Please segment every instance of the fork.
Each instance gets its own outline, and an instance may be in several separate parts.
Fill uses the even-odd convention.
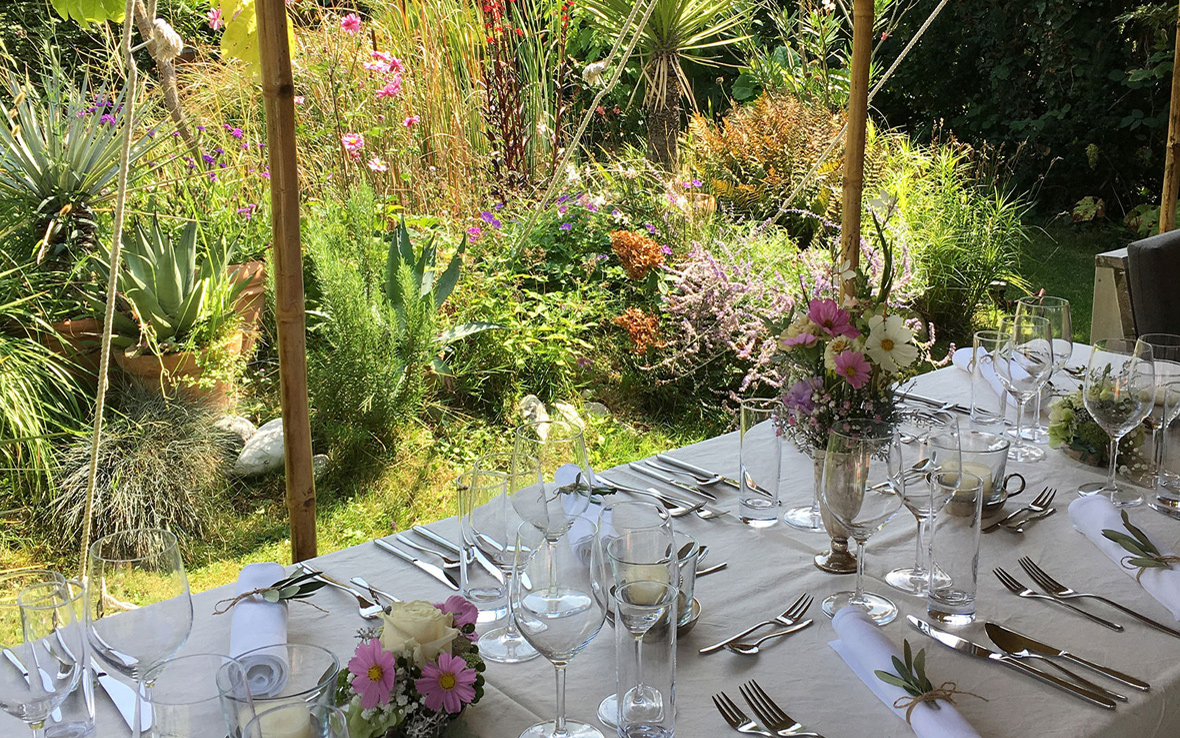
[[[460,560],[432,548],[426,547],[416,543],[401,533],[398,533],[393,536],[399,542],[406,546],[421,552],[439,557],[443,563],[442,565],[444,569],[458,569],[460,566]]]
[[[1019,516],[1028,513],[1038,514],[1046,512],[1053,501],[1057,491],[1056,489],[1047,487],[1029,504],[1001,519],[982,528],[983,532],[990,532],[1002,525],[1010,522]]]
[[[695,473],[685,469],[669,466],[662,463],[657,460],[650,459],[646,459],[645,463],[651,467],[667,474],[679,474],[693,479],[698,486],[714,486],[722,481],[721,477],[717,474],[705,475]]]
[[[741,693],[754,712],[756,716],[769,731],[775,735],[780,736],[823,738],[820,734],[806,730],[803,726],[788,715],[773,701],[765,691],[754,679],[739,687]]]
[[[1049,508],[1046,512],[1034,514],[1015,522],[1003,525],[1002,527],[1007,530],[1014,533],[1023,533],[1027,526],[1037,521],[1051,516],[1056,513],[1056,508]]]
[[[744,714],[730,698],[723,691],[712,696],[714,704],[728,725],[736,731],[741,733],[765,736],[769,738],[775,738],[773,734],[763,728]]]
[[[385,610],[382,606],[369,600],[356,590],[310,567],[305,562],[301,562],[297,565],[306,573],[315,575],[315,578],[334,588],[339,589],[350,594],[357,600],[359,613],[362,618],[369,620],[377,619]]]
[[[1031,599],[1040,599],[1055,603],[1073,611],[1103,626],[1119,632],[1124,630],[1123,626],[1104,619],[1052,596],[1033,591],[1022,584],[1002,568],[996,567],[993,572],[1004,586],[1019,597]]]
[[[354,586],[359,587],[373,595],[375,601],[379,603],[380,599],[384,598],[392,602],[400,602],[401,600],[389,593],[376,588],[360,576],[350,578],[349,583]]]
[[[1180,632],[1136,612],[1118,603],[1100,595],[1075,591],[1063,585],[1049,575],[1034,562],[1030,557],[1024,556],[1019,559],[1020,565],[1034,580],[1041,587],[1053,597],[1061,599],[1092,598],[1102,602],[1156,629],[1180,638]]]
[[[598,480],[620,491],[637,496],[647,497],[655,500],[668,510],[669,514],[673,517],[681,517],[701,510],[706,503],[702,502],[689,505],[658,494],[653,490],[641,490],[631,487],[620,485],[599,474]]]
[[[812,603],[813,599],[811,595],[804,593],[793,604],[777,617],[760,622],[733,636],[713,645],[700,649],[699,653],[703,655],[720,650],[729,644],[737,641],[764,626],[778,624],[789,626],[795,624],[805,613]]]

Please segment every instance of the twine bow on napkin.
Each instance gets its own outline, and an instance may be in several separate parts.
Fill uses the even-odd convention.
[[[226,614],[241,601],[257,596],[268,602],[275,603],[292,600],[299,601],[309,597],[325,585],[325,583],[315,579],[321,573],[315,572],[300,574],[278,581],[267,587],[260,587],[241,593],[234,597],[221,600],[215,604],[214,615]],[[305,603],[327,614],[325,609],[311,602]]]
[[[894,701],[893,706],[898,709],[906,709],[906,722],[911,723],[912,714],[915,708],[924,702],[929,702],[934,709],[938,709],[937,700],[944,700],[952,705],[956,704],[954,695],[966,695],[976,697],[986,702],[987,699],[977,694],[958,689],[956,683],[948,681],[943,683],[937,688],[931,689],[920,694],[903,696]]]
[[[1163,568],[1170,569],[1174,563],[1180,563],[1180,556],[1163,554],[1144,532],[1132,524],[1125,510],[1120,513],[1124,526],[1130,534],[1110,529],[1102,529],[1102,535],[1130,553],[1119,561],[1126,568],[1137,568],[1136,580],[1141,583],[1142,576],[1149,568]]]

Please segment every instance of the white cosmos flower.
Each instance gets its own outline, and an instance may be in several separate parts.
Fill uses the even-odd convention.
[[[887,317],[875,315],[868,320],[870,332],[865,344],[865,348],[870,357],[887,372],[893,373],[912,364],[918,358],[918,349],[912,344],[913,332],[906,327],[900,315],[892,314]]]
[[[826,370],[834,372],[838,370],[835,360],[835,356],[845,351],[861,352],[862,348],[862,344],[860,340],[843,335],[839,335],[832,338],[827,344],[824,351],[824,361]]]

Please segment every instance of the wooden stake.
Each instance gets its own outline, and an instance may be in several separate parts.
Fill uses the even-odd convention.
[[[285,443],[286,495],[290,521],[293,562],[297,562],[317,556],[316,525],[316,508],[307,389],[305,318],[299,215],[299,191],[293,85],[285,0],[257,0],[256,7],[262,79],[267,125],[273,231],[277,329],[280,366],[280,391]]]
[[[1180,167],[1177,163],[1177,155],[1180,151],[1180,17],[1178,17],[1171,89],[1171,97],[1165,169],[1160,211],[1160,234],[1165,233],[1175,228],[1175,216],[1178,192],[1180,192]]]
[[[841,232],[841,270],[856,269],[859,264],[864,155],[867,124],[869,75],[872,47],[874,0],[853,0],[853,47],[851,63],[850,91],[847,115],[845,146]],[[855,292],[855,285],[851,280],[844,283],[844,293],[849,296]]]

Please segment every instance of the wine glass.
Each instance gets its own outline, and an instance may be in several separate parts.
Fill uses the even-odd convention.
[[[1149,502],[1150,507],[1171,517],[1180,517],[1180,506],[1177,501],[1180,490],[1180,478],[1166,469],[1167,431],[1180,413],[1180,336],[1171,334],[1155,333],[1140,336],[1138,340],[1149,345],[1152,352],[1156,383],[1155,401],[1150,411],[1153,454],[1153,466],[1156,471],[1155,485],[1159,491]]]
[[[1050,377],[1061,372],[1072,357],[1073,348],[1072,325],[1069,301],[1064,298],[1044,295],[1033,295],[1020,298],[1017,302],[1017,314],[1026,314],[1044,317],[1049,321],[1053,347],[1053,365]],[[1037,393],[1032,425],[1024,429],[1024,438],[1035,443],[1046,443],[1048,439],[1048,429],[1042,418],[1042,409],[1045,387]],[[1016,433],[1011,429],[1010,434]]]
[[[850,420],[830,430],[824,466],[822,491],[824,505],[835,520],[857,543],[857,574],[855,591],[841,591],[827,597],[822,603],[823,611],[830,616],[843,607],[850,606],[863,609],[876,624],[885,625],[897,616],[897,608],[890,600],[879,595],[863,592],[864,548],[868,538],[883,527],[902,506],[900,435],[886,424],[869,420]]]
[[[474,546],[501,571],[505,579],[505,591],[510,593],[514,569],[516,532],[522,521],[509,501],[510,489],[522,489],[536,483],[540,473],[539,461],[534,457],[504,453],[481,456],[472,471],[468,472],[469,482],[460,492],[466,499],[463,505],[464,512],[460,520],[462,534],[467,543]],[[504,625],[489,630],[479,637],[480,654],[487,660],[503,663],[518,663],[536,658],[539,654],[523,639],[512,616],[512,600],[509,593],[507,600],[507,617]]]
[[[173,533],[160,529],[134,529],[108,535],[94,542],[89,548],[88,577],[90,623],[88,627],[88,639],[93,652],[111,668],[137,681],[141,681],[151,667],[176,653],[189,637],[193,621],[193,607],[177,539]]]
[[[19,630],[15,629],[10,607],[2,608],[8,616],[0,624],[0,643],[7,659],[15,662],[0,670],[0,708],[26,723],[35,738],[42,738],[51,715],[78,685],[83,675],[85,654],[84,617],[85,586],[75,581],[50,578],[29,584],[20,591],[15,609],[19,616]],[[14,576],[28,575],[27,570]]]
[[[1001,349],[994,363],[996,373],[1004,387],[1015,396],[1018,404],[1014,440],[1009,450],[1009,458],[1016,461],[1038,461],[1045,457],[1044,449],[1029,444],[1023,433],[1024,410],[1027,403],[1046,383],[1053,369],[1054,355],[1051,328],[1047,318],[1018,311],[1016,317],[1004,319],[1001,323],[1001,332],[1011,336]]]
[[[587,510],[593,483],[582,431],[576,426],[563,420],[543,420],[520,425],[515,431],[513,454],[525,460],[522,470],[532,471],[532,459],[540,463],[535,481],[522,474],[517,474],[515,463],[513,469],[513,485],[509,491],[513,507],[522,519],[529,522],[550,536],[558,536],[566,530],[575,518]]]
[[[597,583],[596,593],[603,599],[609,615],[613,614],[614,593],[619,587],[631,582],[655,581],[665,584],[678,583],[679,569],[673,548],[674,538],[670,515],[665,508],[649,503],[628,501],[615,503],[605,507],[599,519],[595,542],[594,573]],[[617,695],[613,693],[601,701],[597,713],[600,721],[609,727],[617,727],[618,706]],[[637,648],[637,663],[641,665],[642,653],[640,644]]]
[[[523,523],[518,530],[516,549],[516,567],[519,573],[513,585],[513,615],[524,638],[555,666],[557,686],[556,720],[535,725],[522,732],[521,738],[604,738],[597,728],[585,723],[567,720],[565,714],[565,671],[570,661],[590,643],[602,627],[607,611],[593,573],[594,541],[597,525],[593,519],[583,516],[572,519],[569,526],[560,533],[542,531],[530,522]]]
[[[1143,494],[1119,486],[1116,480],[1118,444],[1123,437],[1141,423],[1151,410],[1155,396],[1155,378],[1152,349],[1148,343],[1121,339],[1105,339],[1094,343],[1086,370],[1083,387],[1083,404],[1095,421],[1110,437],[1110,465],[1107,483],[1100,489],[1079,489],[1079,494],[1107,494],[1116,507],[1129,507],[1143,503]]]
[[[902,502],[917,520],[916,553],[913,567],[898,568],[887,573],[884,579],[891,587],[908,594],[925,595],[930,586],[930,528],[933,517],[938,511],[927,475],[951,461],[958,467],[960,460],[958,456],[959,442],[957,418],[949,412],[939,411],[909,410],[901,412],[897,426],[901,444],[901,480]],[[940,453],[936,459],[932,446],[938,441]],[[953,449],[955,458],[947,458]],[[940,577],[936,570],[933,576]]]

